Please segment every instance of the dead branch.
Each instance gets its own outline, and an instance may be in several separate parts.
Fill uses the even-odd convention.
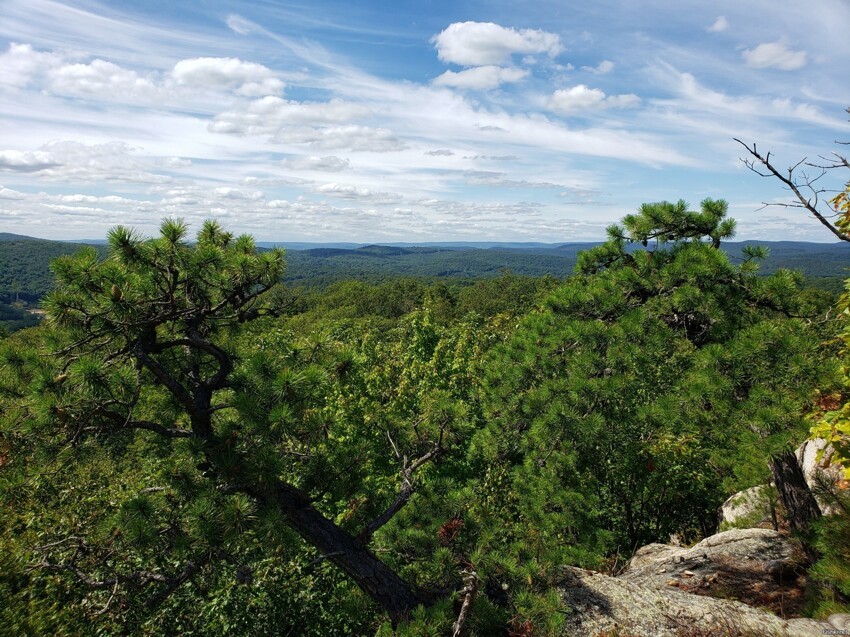
[[[461,592],[463,600],[458,617],[453,626],[452,637],[460,637],[465,623],[469,615],[470,611],[478,590],[479,579],[476,572],[470,568],[461,572],[465,584]]]
[[[752,171],[762,177],[776,178],[788,188],[795,196],[799,204],[764,204],[767,205],[783,205],[787,207],[799,207],[806,210],[840,240],[850,242],[850,235],[843,232],[831,222],[818,208],[820,204],[820,195],[824,194],[827,190],[815,186],[816,182],[830,169],[834,167],[846,166],[848,162],[845,158],[839,156],[839,161],[833,166],[821,166],[808,163],[805,158],[789,168],[785,174],[781,172],[773,165],[769,152],[763,155],[759,152],[755,143],[750,146],[737,138],[733,138],[736,142],[743,146],[754,159],[741,158],[741,161]],[[802,164],[817,168],[821,171],[816,177],[810,177],[803,173],[799,179],[794,173]],[[804,189],[812,193],[809,198],[803,193]]]
[[[402,460],[401,475],[401,485],[394,501],[362,530],[358,537],[361,543],[366,544],[371,538],[375,532],[391,520],[409,501],[416,489],[414,482],[414,473],[427,463],[437,459],[444,451],[443,443],[445,428],[448,422],[444,420],[440,425],[440,429],[438,439],[430,450],[412,462],[409,462],[406,455],[401,457],[397,448],[388,432],[386,432],[395,453]]]

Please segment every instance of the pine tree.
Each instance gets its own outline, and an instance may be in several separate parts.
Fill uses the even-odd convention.
[[[598,525],[612,533],[616,550],[627,554],[648,541],[665,541],[671,532],[702,536],[714,530],[717,507],[736,474],[749,470],[766,474],[765,450],[804,430],[803,416],[819,374],[817,336],[804,321],[795,318],[797,277],[785,271],[770,277],[757,277],[757,252],[751,252],[741,265],[734,265],[718,245],[735,231],[724,201],[705,200],[699,211],[690,211],[684,202],[648,204],[610,229],[608,242],[581,255],[575,276],[549,296],[542,311],[529,315],[506,346],[495,351],[484,381],[489,426],[477,436],[475,444],[490,467],[508,473],[513,490],[525,482],[544,485],[522,515],[548,533],[550,546],[563,541],[555,522],[571,509],[574,518],[593,513]],[[582,493],[585,499],[569,503],[564,493]]]
[[[324,410],[330,377],[344,373],[346,361],[312,353],[302,359],[285,340],[260,336],[250,325],[279,312],[283,298],[276,291],[285,264],[282,250],[258,251],[249,236],[234,237],[212,222],[205,223],[193,245],[186,241],[187,227],[180,221],[166,220],[157,239],[146,240],[122,226],[109,232],[109,256],[103,261],[92,248],[53,262],[58,285],[45,302],[53,330],[40,350],[21,351],[11,344],[3,352],[9,412],[5,425],[7,434],[29,440],[46,465],[66,466],[84,489],[98,490],[97,482],[110,475],[121,483],[107,486],[108,498],[93,492],[78,500],[79,510],[69,515],[77,529],[60,529],[40,546],[40,570],[68,574],[86,589],[126,593],[152,609],[192,578],[220,567],[235,568],[238,579],[250,581],[249,556],[283,546],[299,546],[291,532],[336,566],[397,622],[423,601],[421,594],[369,550],[369,539],[379,523],[359,537],[322,511],[323,496],[334,487],[326,481],[357,463],[356,446],[339,455],[345,441],[335,443]],[[410,457],[411,473],[443,450],[436,439],[423,442],[423,457]]]

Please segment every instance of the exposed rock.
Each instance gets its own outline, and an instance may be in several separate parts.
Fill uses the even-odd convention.
[[[768,525],[772,526],[777,495],[773,487],[766,485],[761,485],[736,493],[724,502],[720,510],[720,531],[732,528],[754,528]]]
[[[836,630],[833,624],[807,619],[784,620],[771,613],[751,607],[736,601],[693,595],[673,587],[652,587],[621,577],[616,578],[566,566],[560,588],[565,604],[568,608],[566,622],[561,635],[573,637],[595,637],[602,634],[642,637],[675,637],[686,631],[690,634],[719,635],[749,634],[754,635],[794,637],[822,637],[826,630]],[[696,627],[702,632],[693,632]]]
[[[616,578],[573,568],[567,568],[561,588],[566,605],[571,609],[563,635],[592,636],[603,634],[618,634],[639,637],[672,637],[683,633],[695,635],[747,635],[820,636],[837,624],[799,618],[785,619],[765,609],[771,609],[793,616],[803,601],[803,579],[799,574],[803,557],[798,545],[787,537],[770,529],[733,529],[710,537],[689,548],[657,544],[646,545],[636,553],[623,573]],[[835,622],[845,621],[839,616]]]
[[[812,491],[823,514],[828,515],[836,511],[823,496],[824,489],[833,489],[838,484],[844,484],[843,466],[833,462],[833,448],[823,438],[814,438],[806,441],[795,450],[795,455],[799,463],[807,484]],[[772,526],[772,517],[778,500],[773,485],[760,485],[734,494],[722,504],[719,513],[719,527],[721,531],[731,528],[752,528]]]
[[[765,574],[776,577],[786,573],[790,579],[802,563],[803,557],[797,545],[787,537],[771,529],[733,529],[709,537],[689,548],[658,544],[647,545],[637,551],[619,578],[649,587],[664,588],[670,580],[690,579],[689,586],[696,586],[714,576],[714,581],[721,575],[735,575],[749,579],[754,575],[762,579]]]
[[[827,621],[835,628],[841,630],[850,631],[850,614],[843,614],[834,614],[830,615]]]
[[[807,483],[812,490],[822,511],[826,515],[834,512],[823,497],[819,497],[819,492],[833,487],[843,479],[843,469],[841,465],[831,463],[834,450],[823,438],[814,438],[806,441],[796,449],[795,454],[799,462]]]

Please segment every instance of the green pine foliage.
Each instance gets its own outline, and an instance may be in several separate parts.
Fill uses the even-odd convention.
[[[786,273],[758,279],[753,260],[735,266],[716,245],[734,229],[725,217],[726,202],[706,200],[700,213],[688,211],[686,204],[650,204],[609,230],[610,242],[583,254],[577,267],[579,274],[545,300],[544,308],[525,319],[509,343],[495,351],[483,382],[488,426],[477,435],[473,443],[483,462],[510,474],[511,491],[536,480],[527,516],[535,529],[570,529],[564,517],[592,510],[596,527],[609,533],[609,551],[627,555],[646,542],[665,541],[673,532],[692,539],[714,530],[717,505],[732,486],[766,471],[766,451],[804,432],[804,414],[821,373],[818,334],[804,321],[795,319],[797,279]],[[584,496],[573,504],[563,498],[570,491]],[[564,537],[547,537],[550,547],[562,546]],[[589,546],[598,546],[599,537],[590,535]],[[652,249],[631,248],[652,241]],[[579,545],[587,535],[572,539]]]
[[[765,480],[767,453],[801,436],[816,386],[834,382],[823,321],[827,298],[800,290],[800,277],[785,271],[761,277],[757,250],[734,262],[717,246],[735,230],[722,201],[707,200],[694,212],[684,202],[648,204],[609,231],[609,241],[580,257],[576,275],[566,280],[508,273],[472,283],[399,279],[375,283],[343,281],[322,290],[283,290],[284,257],[208,222],[192,243],[182,222],[167,220],[154,240],[119,227],[110,233],[107,257],[91,247],[53,262],[57,286],[44,302],[50,321],[0,340],[0,600],[0,621],[10,635],[447,634],[458,616],[463,588],[473,575],[478,589],[465,629],[467,635],[519,634],[558,635],[566,609],[555,589],[563,563],[602,569],[618,563],[645,542],[698,538],[714,531],[717,507],[731,491]],[[344,552],[373,557],[370,568],[384,569],[421,604],[401,617],[304,527],[302,515],[321,521],[323,533],[346,539]]]

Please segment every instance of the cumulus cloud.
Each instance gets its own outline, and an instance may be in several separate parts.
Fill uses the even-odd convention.
[[[594,67],[590,66],[586,66],[580,67],[584,70],[590,72],[594,74],[601,75],[607,74],[613,70],[615,65],[612,61],[608,60],[604,60]]]
[[[172,178],[151,172],[145,161],[132,156],[130,147],[122,142],[112,142],[91,145],[72,141],[53,141],[33,151],[6,150],[0,151],[0,169],[23,173],[36,173],[40,177],[53,180],[94,182],[99,181],[142,183],[151,184],[168,182]]]
[[[525,69],[513,68],[506,68],[493,65],[488,65],[467,69],[459,72],[447,71],[433,80],[435,85],[478,90],[484,90],[496,88],[502,84],[517,82],[529,75],[529,71]]]
[[[364,201],[371,203],[394,203],[401,200],[401,196],[395,193],[377,192],[356,185],[331,182],[319,186],[314,190],[318,193],[344,199]]]
[[[440,60],[465,66],[499,65],[505,62],[514,54],[537,54],[544,53],[553,58],[562,51],[559,35],[541,30],[506,28],[494,23],[470,22],[452,23],[443,31],[432,38]]]
[[[633,94],[624,94],[608,96],[600,89],[590,88],[583,84],[580,84],[570,88],[556,90],[549,99],[547,104],[550,109],[556,112],[567,114],[590,109],[621,108],[634,107],[640,103],[640,98]]]
[[[707,29],[708,32],[721,32],[726,30],[729,26],[728,20],[723,16],[719,16]]]
[[[331,126],[319,128],[311,127],[294,127],[282,129],[273,137],[272,141],[283,143],[305,144],[312,148],[327,150],[344,149],[355,151],[382,152],[398,151],[406,148],[406,144],[396,137],[394,133],[388,129],[354,125],[345,126]]]
[[[350,168],[350,160],[332,156],[326,156],[322,157],[314,156],[303,156],[284,160],[281,163],[282,166],[291,170],[310,170],[328,172],[340,172]]]
[[[116,102],[126,102],[191,96],[199,90],[214,91],[232,91],[241,96],[254,97],[280,94],[285,85],[275,72],[263,65],[234,58],[194,58],[181,60],[168,71],[151,71],[144,74],[107,60],[96,58],[89,61],[78,61],[81,56],[38,51],[28,44],[11,43],[6,51],[0,55],[0,86],[15,88],[38,87],[57,94],[101,99]]]
[[[747,65],[753,68],[774,68],[787,71],[800,69],[807,64],[807,52],[802,50],[798,51],[791,50],[785,41],[781,40],[775,42],[763,43],[752,49],[746,49],[742,53]]]
[[[125,69],[113,63],[96,58],[90,64],[67,64],[51,69],[48,75],[51,90],[58,93],[73,95],[119,96],[123,99],[130,97],[152,98],[158,89],[153,81],[131,70]]]
[[[369,115],[370,111],[365,107],[338,99],[334,99],[327,102],[304,102],[290,101],[274,96],[266,96],[249,103],[243,107],[222,113],[216,116],[208,127],[212,132],[242,135],[263,134],[271,134],[288,125],[302,125],[341,124],[355,121]]]
[[[220,187],[214,189],[213,193],[218,197],[225,199],[238,200],[250,200],[254,201],[262,198],[263,193],[259,191],[248,192],[230,187]]]
[[[179,86],[214,90],[223,88],[234,89],[238,94],[248,97],[257,97],[278,94],[283,90],[284,84],[272,70],[260,64],[243,61],[237,58],[221,58],[203,57],[182,60],[177,63],[170,72],[170,78]]]
[[[4,150],[0,152],[0,170],[26,173],[37,172],[62,165],[49,152],[43,151],[32,151]]]
[[[62,58],[54,53],[36,51],[30,44],[21,44],[12,42],[9,46],[8,50],[0,55],[0,84],[7,87],[22,88],[34,83],[48,70],[62,63]]]
[[[0,186],[0,199],[11,200],[22,200],[26,197],[22,192],[6,188],[7,187]]]

